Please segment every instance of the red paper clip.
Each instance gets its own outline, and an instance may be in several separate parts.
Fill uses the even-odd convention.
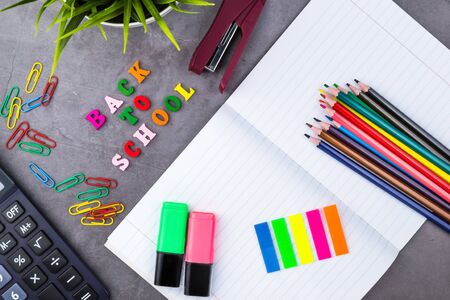
[[[29,129],[30,126],[28,122],[26,121],[22,121],[24,122],[21,122],[5,144],[6,148],[10,150],[14,148],[22,139],[25,135]],[[10,144],[12,141],[12,145]]]
[[[32,140],[40,144],[48,147],[53,149],[54,148],[57,146],[56,141],[55,141],[44,134],[39,132],[39,131],[30,128],[26,133],[27,136]]]
[[[53,75],[47,83],[42,94],[41,101],[41,105],[44,106],[48,106],[50,102],[58,84],[59,80],[59,79],[57,76]],[[45,95],[48,94],[48,96],[46,100]]]
[[[86,184],[91,186],[100,187],[104,187],[112,189],[116,188],[118,186],[118,182],[114,179],[110,178],[94,177],[87,177],[85,181]]]
[[[87,212],[85,216],[93,220],[99,220],[111,217],[114,217],[119,214],[123,212],[125,208],[123,204],[120,202],[112,202],[114,203],[107,204],[99,207]]]

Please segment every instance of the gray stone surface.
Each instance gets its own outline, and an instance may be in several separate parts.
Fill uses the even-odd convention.
[[[59,145],[49,158],[36,157],[19,151],[1,150],[0,163],[13,177],[99,276],[109,288],[113,299],[162,299],[162,296],[105,248],[103,244],[114,227],[87,228],[80,226],[78,219],[67,214],[67,207],[74,203],[74,194],[82,189],[75,189],[64,194],[57,194],[40,186],[27,169],[28,162],[35,161],[59,181],[80,170],[92,176],[110,176],[118,179],[121,186],[111,194],[110,199],[124,201],[128,212],[155,182],[200,130],[308,2],[304,0],[269,1],[225,95],[218,94],[217,87],[223,70],[217,74],[206,74],[200,77],[187,71],[188,62],[195,47],[208,28],[218,8],[200,9],[200,15],[182,15],[172,12],[166,18],[183,50],[177,53],[155,25],[150,26],[150,35],[144,35],[140,29],[131,31],[127,55],[122,55],[122,35],[120,30],[106,29],[110,42],[103,41],[97,29],[91,29],[75,36],[63,54],[57,71],[60,81],[57,93],[51,105],[23,116],[36,128],[55,138]],[[156,129],[158,136],[124,173],[111,166],[111,156],[121,152],[122,145],[136,129],[108,113],[103,101],[105,95],[121,97],[115,87],[119,78],[130,78],[126,71],[136,58],[141,59],[143,66],[151,68],[153,73],[138,89],[139,93],[150,96],[155,106],[160,106],[164,97],[169,94],[177,81],[195,87],[198,92],[180,112],[173,113],[169,126]],[[428,221],[402,251],[392,266],[367,295],[366,299],[449,299],[450,263],[450,237]],[[44,15],[39,35],[34,38],[33,31],[37,4],[0,14],[0,85],[2,98],[7,86],[17,84],[23,88],[30,67],[35,60],[43,61],[45,67],[44,76],[49,73],[56,30],[44,32],[54,10]],[[397,3],[448,47],[450,46],[450,4],[448,0],[396,0]],[[83,118],[92,108],[99,108],[108,115],[107,124],[97,133]],[[10,134],[2,120],[0,135],[0,143],[4,143]],[[150,113],[136,112],[141,121],[150,120]],[[37,90],[42,90],[44,81],[40,80]],[[8,0],[1,4],[15,2]]]

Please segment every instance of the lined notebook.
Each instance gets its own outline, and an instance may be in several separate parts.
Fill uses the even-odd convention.
[[[424,218],[317,149],[302,136],[306,129],[304,123],[314,116],[322,117],[323,113],[317,104],[318,88],[324,83],[332,83],[337,79],[351,81],[354,77],[369,83],[428,131],[446,144],[450,144],[450,128],[440,125],[448,123],[450,83],[450,51],[390,0],[312,0],[234,93],[171,166],[108,238],[106,246],[148,282],[153,285],[160,208],[163,201],[188,202],[191,210],[216,212],[217,226],[211,299],[274,299],[361,298],[376,282],[393,262],[398,253],[424,222]],[[348,254],[268,274],[264,265],[254,228],[254,224],[333,204],[337,204],[349,250]],[[178,289],[155,287],[169,299],[184,299],[183,287]]]

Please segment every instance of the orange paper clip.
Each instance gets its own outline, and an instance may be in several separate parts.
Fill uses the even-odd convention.
[[[48,147],[53,149],[54,148],[57,146],[56,141],[50,138],[46,135],[34,129],[29,129],[26,133],[27,136],[32,140],[40,144]]]
[[[101,202],[98,200],[95,200],[91,201],[87,201],[76,204],[69,207],[68,211],[70,215],[77,215],[85,213],[98,208],[101,207]]]
[[[80,221],[80,223],[84,226],[110,226],[114,223],[114,219],[111,217],[98,220],[96,220],[90,217],[82,217]]]
[[[96,177],[87,177],[85,181],[86,184],[92,186],[101,187],[105,187],[113,189],[117,187],[118,186],[118,182],[114,179],[110,178]]]
[[[8,140],[5,145],[8,150],[10,150],[14,148],[22,139],[24,137],[30,126],[28,122],[26,121],[24,121],[20,123],[16,129],[12,134]]]
[[[34,90],[40,77],[43,67],[41,62],[38,61],[33,64],[33,65],[28,76],[27,81],[25,88],[25,92],[29,94],[31,94]],[[32,85],[30,88],[30,84],[33,79],[33,81]]]
[[[46,85],[42,94],[41,101],[41,105],[43,106],[47,106],[49,105],[57,86],[59,81],[59,79],[57,76],[53,75],[46,84]],[[44,97],[47,93],[48,97]]]

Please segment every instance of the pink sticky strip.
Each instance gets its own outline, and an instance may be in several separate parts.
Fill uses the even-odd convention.
[[[331,255],[326,236],[323,224],[321,218],[319,210],[311,210],[313,211],[306,212],[306,214],[312,235],[318,259],[321,260],[326,259],[331,257]]]

